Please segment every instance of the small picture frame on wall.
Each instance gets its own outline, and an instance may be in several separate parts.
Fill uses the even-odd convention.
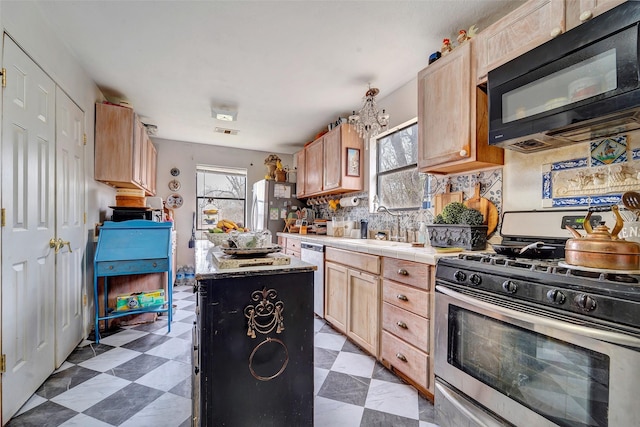
[[[360,150],[356,148],[347,148],[347,154],[346,158],[347,164],[346,171],[346,175],[349,176],[360,177]]]

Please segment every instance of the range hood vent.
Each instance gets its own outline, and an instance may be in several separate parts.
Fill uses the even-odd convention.
[[[240,132],[238,130],[225,128],[217,127],[215,127],[215,132],[220,133],[227,135],[236,135]]]

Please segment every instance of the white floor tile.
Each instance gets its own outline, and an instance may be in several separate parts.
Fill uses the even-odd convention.
[[[404,384],[391,383],[384,381],[372,379],[366,400],[365,407],[379,411],[390,413],[408,418],[415,419],[419,419],[418,402],[418,395],[416,389],[411,386]]]
[[[172,360],[151,371],[135,381],[136,383],[160,390],[167,391],[191,375],[191,366],[183,363]]]
[[[346,340],[345,336],[337,334],[329,334],[320,332],[315,335],[314,344],[315,346],[327,349],[339,351],[341,350]]]
[[[191,400],[169,393],[161,396],[132,417],[120,425],[120,427],[147,427],[170,426],[178,426],[184,421],[191,416]]]
[[[177,322],[186,318],[194,314],[193,312],[184,310],[177,310],[175,314],[174,314],[172,318],[173,322]],[[172,326],[173,328],[173,324],[172,322]]]
[[[420,421],[419,423],[419,427],[440,427],[436,424],[424,421]]]
[[[320,368],[314,368],[314,395],[316,395],[320,389],[326,378],[329,372],[329,370]]]
[[[331,369],[331,370],[343,373],[367,378],[371,378],[375,364],[375,360],[370,356],[346,352],[340,352],[337,357]]]
[[[147,332],[130,329],[126,329],[122,331],[104,338],[101,338],[100,343],[116,347],[121,346],[144,336],[148,334]]]
[[[112,425],[99,420],[89,416],[80,413],[59,426],[60,427],[111,427]]]
[[[359,427],[364,410],[364,408],[359,406],[354,405],[320,397],[316,397],[314,407],[314,427]]]
[[[174,359],[184,354],[191,351],[191,342],[176,338],[172,338],[164,343],[146,352],[146,354],[162,357],[170,359]]]
[[[118,347],[87,360],[79,364],[79,366],[101,372],[105,372],[126,362],[136,357],[141,354],[140,352]]]
[[[171,337],[176,337],[183,334],[188,331],[192,331],[193,325],[188,323],[177,322],[173,321],[171,327],[171,332],[167,332],[167,328],[164,327],[152,332],[154,333],[152,334],[168,336]]]
[[[131,383],[132,382],[107,374],[101,374],[51,399],[54,402],[78,412],[82,412],[102,400]]]
[[[36,394],[33,394],[23,405],[18,411],[15,416],[17,416],[23,413],[28,411],[33,408],[47,401],[47,399],[41,397]]]
[[[75,364],[70,363],[66,361],[62,363],[62,364],[59,368],[54,371],[54,373],[57,373],[65,370],[71,367],[75,366]]]
[[[187,306],[195,304],[193,303],[195,302],[190,300],[186,300],[176,299],[174,298],[172,302],[177,308],[179,310],[180,310]],[[192,314],[194,313],[189,313]]]
[[[314,318],[314,332],[318,332],[325,324],[326,323],[322,320],[317,318]]]

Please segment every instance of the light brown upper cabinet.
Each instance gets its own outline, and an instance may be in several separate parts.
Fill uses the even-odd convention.
[[[567,0],[566,7],[566,25],[567,31],[576,27],[582,23],[587,21],[601,14],[626,1],[627,0]]]
[[[294,156],[296,167],[296,197],[300,198],[304,196],[305,192],[305,183],[306,179],[305,174],[305,151],[304,149],[295,153]]]
[[[302,174],[298,171],[298,181],[303,180],[304,188],[302,195],[298,187],[297,192],[297,197],[305,197],[358,191],[362,191],[364,187],[363,152],[364,146],[363,141],[352,126],[347,124],[342,124],[306,146],[302,155],[298,154],[298,160],[304,157],[304,178],[299,178]]]
[[[110,104],[96,103],[95,141],[95,179],[118,188],[133,188],[144,189],[148,195],[155,195],[155,180],[157,156],[155,150],[142,124],[132,109]]]
[[[476,86],[472,74],[472,41],[461,45],[448,54],[418,73],[418,167],[421,172],[430,173],[459,173],[504,164],[504,149],[488,145],[488,114],[487,96],[484,90]]]
[[[565,0],[531,0],[480,32],[474,39],[475,45],[474,49],[475,73],[476,85],[487,81],[487,72],[534,48],[557,36],[565,31]]]

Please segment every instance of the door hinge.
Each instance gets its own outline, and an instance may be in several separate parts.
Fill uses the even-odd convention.
[[[87,136],[85,132],[83,135],[83,145],[85,145],[86,147],[87,141]]]
[[[0,357],[0,373],[5,373],[6,371],[6,355],[4,354],[3,353]]]
[[[83,223],[86,224],[87,222],[87,214],[85,211],[83,214]]]
[[[4,208],[1,209],[0,218],[0,226],[2,227],[6,226],[6,209]]]
[[[87,294],[83,295],[83,306],[87,306],[88,301],[87,299],[87,295],[85,295]]]
[[[2,86],[3,88],[6,87],[6,68],[3,67],[1,70],[2,82]]]

